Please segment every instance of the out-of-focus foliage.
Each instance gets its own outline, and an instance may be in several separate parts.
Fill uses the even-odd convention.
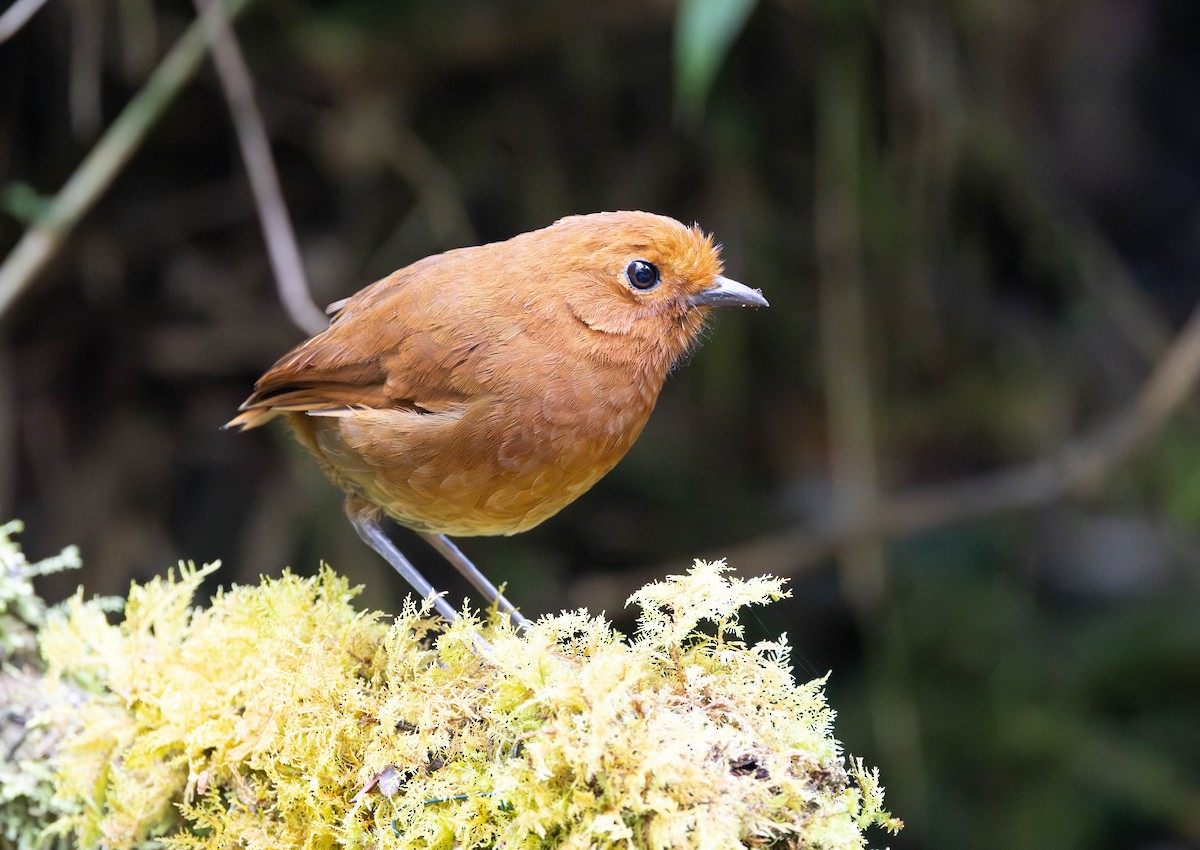
[[[711,75],[696,121],[677,122],[681,6],[652,0],[595,3],[258,0],[238,23],[318,301],[333,301],[403,264],[455,245],[507,237],[572,213],[633,206],[698,221],[724,244],[728,274],[765,291],[770,310],[729,315],[671,380],[637,447],[596,489],[544,526],[514,539],[464,541],[464,547],[530,614],[580,605],[620,618],[619,602],[639,584],[622,570],[666,565],[827,520],[834,497],[828,359],[823,357],[818,229],[860,279],[875,479],[884,496],[1030,461],[1125,408],[1196,302],[1200,262],[1199,5],[1190,0],[957,2],[837,0],[755,3],[741,26],[712,30],[702,41]],[[746,623],[762,636],[788,631],[803,679],[826,673],[842,739],[888,776],[889,802],[908,824],[891,847],[1156,848],[1199,843],[1200,748],[1189,708],[1200,703],[1200,645],[1193,613],[1200,604],[1200,407],[1193,399],[1151,443],[1094,488],[1041,508],[918,533],[883,545],[866,607],[844,591],[860,578],[842,560],[804,561],[788,546],[762,546],[737,565],[795,577],[795,595]],[[102,203],[71,236],[65,254],[0,321],[0,514],[26,518],[28,551],[45,554],[77,541],[86,555],[88,592],[117,593],[184,557],[223,561],[237,581],[325,558],[372,591],[372,607],[399,610],[402,589],[348,529],[337,492],[279,430],[239,436],[219,431],[262,370],[299,338],[280,311],[219,88],[206,72],[165,116]],[[50,3],[0,51],[0,181],[20,216],[36,215],[195,13],[185,0]],[[460,600],[465,592],[418,540],[400,535],[401,545]],[[21,218],[0,214],[0,253],[17,241]]]
[[[690,123],[698,121],[702,113],[704,104],[716,76],[734,41],[758,0],[680,0],[677,16],[674,39],[674,70],[678,115]]]

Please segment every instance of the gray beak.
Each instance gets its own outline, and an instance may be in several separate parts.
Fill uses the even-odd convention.
[[[690,303],[694,306],[742,306],[763,307],[770,306],[759,290],[752,289],[734,280],[721,276],[716,276],[709,287],[690,297]]]

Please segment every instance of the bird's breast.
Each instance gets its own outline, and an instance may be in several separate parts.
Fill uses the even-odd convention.
[[[537,368],[534,361],[523,364],[531,374],[517,372],[491,382],[472,399],[435,413],[412,409],[344,410],[333,416],[311,417],[296,430],[311,430],[310,440],[301,439],[323,459],[325,468],[342,487],[373,502],[402,524],[416,529],[459,536],[513,534],[537,525],[583,494],[622,458],[640,433],[654,405],[661,383],[618,364],[577,362],[560,368]]]

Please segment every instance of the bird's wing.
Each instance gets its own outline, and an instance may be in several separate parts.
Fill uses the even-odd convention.
[[[368,287],[341,303],[330,327],[289,352],[257,381],[253,394],[239,407],[242,412],[225,427],[254,428],[287,411],[331,415],[358,409],[406,409],[421,413],[436,413],[461,406],[482,393],[485,379],[476,356],[485,339],[497,336],[493,321],[464,328],[462,305],[454,299],[453,288],[424,285],[429,273],[415,279],[408,268]]]

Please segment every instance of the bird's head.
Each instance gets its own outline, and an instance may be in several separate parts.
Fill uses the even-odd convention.
[[[689,227],[672,218],[643,212],[608,212],[564,218],[539,233],[546,239],[546,255],[555,257],[553,265],[563,270],[562,298],[571,320],[585,326],[600,351],[620,351],[661,364],[664,373],[694,344],[714,306],[768,306],[761,293],[724,276],[719,246],[696,226]]]

